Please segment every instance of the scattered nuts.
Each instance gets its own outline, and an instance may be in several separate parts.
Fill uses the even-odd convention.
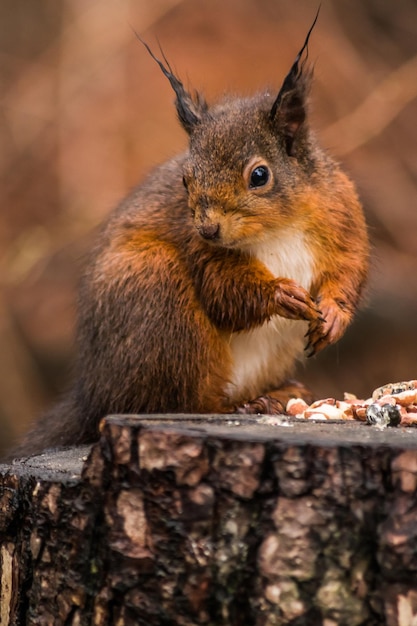
[[[313,403],[305,412],[304,414],[307,419],[311,418],[318,419],[317,415],[318,416],[324,416],[325,419],[334,419],[339,420],[343,419],[343,411],[335,406],[335,404],[331,404],[326,401],[317,406],[316,407],[317,403]]]
[[[299,398],[292,398],[287,402],[286,409],[286,414],[294,416],[303,414],[306,409],[308,409],[308,405],[303,399]]]
[[[303,419],[318,420],[359,420],[378,427],[409,426],[413,425],[417,426],[417,380],[411,380],[407,382],[390,383],[375,389],[370,398],[364,399],[358,399],[356,395],[348,392],[344,392],[344,400],[337,400],[333,398],[318,399],[309,406],[302,398],[293,398],[288,401],[286,408],[286,413],[291,416]]]

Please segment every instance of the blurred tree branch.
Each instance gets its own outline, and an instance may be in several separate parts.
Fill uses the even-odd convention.
[[[352,152],[378,135],[394,120],[405,107],[417,97],[417,54],[385,78],[358,107],[350,113],[326,128],[321,134],[322,140],[329,145],[337,145],[337,154],[342,156]]]

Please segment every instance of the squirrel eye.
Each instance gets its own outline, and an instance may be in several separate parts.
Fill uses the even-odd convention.
[[[269,168],[263,165],[255,167],[251,173],[250,178],[249,184],[250,188],[257,188],[266,185],[270,178],[270,173]]]
[[[186,190],[188,190],[188,184],[186,179],[185,176],[183,176],[182,181],[183,185]]]

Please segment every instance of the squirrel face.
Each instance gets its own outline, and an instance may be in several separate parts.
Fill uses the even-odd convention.
[[[183,180],[195,226],[202,238],[212,245],[242,249],[266,238],[270,232],[286,226],[293,217],[293,205],[294,189],[306,174],[296,153],[288,154],[285,133],[280,120],[271,119],[270,113],[273,102],[269,94],[247,99],[235,99],[210,109],[190,135],[189,153],[184,165]],[[304,150],[307,143],[305,127],[297,140]]]
[[[179,120],[190,137],[189,153],[183,169],[183,180],[195,226],[202,238],[211,244],[231,248],[244,248],[266,238],[271,230],[286,226],[293,214],[294,190],[299,187],[300,177],[306,177],[314,172],[315,155],[306,122],[306,99],[312,72],[304,72],[308,41],[318,16],[318,11],[301,49],[275,98],[266,93],[247,99],[234,99],[210,108],[199,93],[189,94],[175,74],[162,51],[164,63],[156,57],[146,43],[137,35],[169,81],[176,94],[176,107]]]

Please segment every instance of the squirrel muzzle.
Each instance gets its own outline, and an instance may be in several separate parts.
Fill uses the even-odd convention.
[[[215,222],[214,223],[208,222],[209,223],[204,223],[197,227],[199,234],[205,239],[210,241],[214,241],[220,239],[220,224]]]
[[[219,209],[214,207],[210,206],[210,201],[205,197],[199,199],[197,206],[192,212],[196,229],[202,238],[208,241],[220,243],[221,234],[220,213]]]

